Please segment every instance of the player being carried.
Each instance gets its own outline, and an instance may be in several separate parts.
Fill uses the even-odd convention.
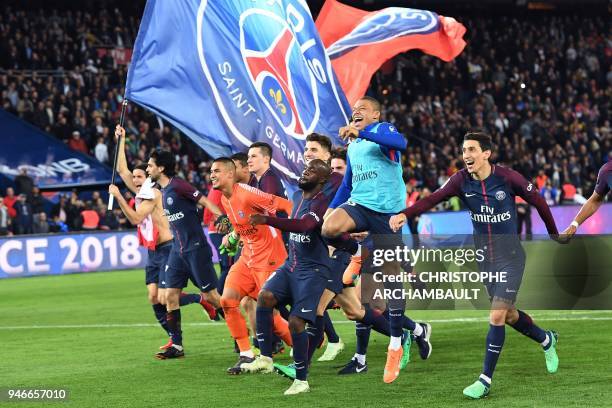
[[[173,238],[168,221],[164,214],[160,191],[151,180],[147,178],[146,164],[136,165],[131,173],[127,164],[125,152],[125,130],[118,125],[115,132],[119,145],[117,160],[117,171],[128,189],[135,194],[136,209],[132,208],[124,198],[117,186],[109,185],[109,193],[113,195],[126,217],[133,225],[137,225],[137,232],[140,245],[148,249],[148,257],[145,269],[145,281],[148,292],[148,298],[152,306],[155,316],[162,327],[168,334],[170,338],[169,343],[160,347],[163,351],[172,345],[172,335],[167,324],[167,314],[165,294],[165,266],[172,246]],[[215,308],[205,300],[202,294],[182,294],[180,298],[180,307],[193,303],[200,303],[213,321],[218,318]]]
[[[394,230],[399,230],[406,220],[426,212],[442,201],[453,196],[459,197],[470,211],[476,247],[485,251],[485,260],[479,264],[481,271],[505,271],[507,278],[505,282],[486,282],[486,288],[491,301],[489,320],[490,324],[486,340],[483,370],[477,381],[463,390],[464,395],[476,399],[485,397],[489,392],[494,371],[505,340],[505,323],[540,344],[544,351],[547,370],[550,374],[557,371],[559,362],[556,351],[557,333],[539,328],[529,316],[514,305],[525,268],[525,254],[517,234],[517,218],[515,197],[519,196],[536,208],[552,238],[557,239],[557,229],[549,208],[535,186],[515,171],[489,162],[492,150],[491,136],[480,132],[470,132],[465,135],[463,145],[463,158],[466,168],[456,173],[437,191],[391,218],[390,227]]]
[[[240,301],[247,296],[256,299],[264,283],[273,271],[285,261],[287,254],[280,232],[272,227],[264,226],[252,226],[249,222],[249,215],[274,213],[278,211],[291,212],[291,203],[286,199],[266,193],[245,184],[235,183],[235,163],[229,158],[222,157],[214,160],[211,167],[211,180],[213,188],[221,191],[223,195],[221,203],[234,229],[231,233],[224,237],[224,247],[235,246],[241,238],[243,245],[240,257],[232,266],[226,279],[221,302],[229,330],[239,347],[240,353],[238,362],[226,371],[230,374],[239,374],[241,365],[254,361],[254,355],[250,344],[246,322],[240,311]],[[276,334],[288,344],[292,344],[287,322],[278,314],[274,314],[274,329]]]
[[[347,167],[342,183],[329,207],[322,229],[323,235],[328,238],[336,238],[345,233],[369,231],[372,235],[382,237],[385,246],[403,245],[400,233],[390,230],[389,219],[403,208],[406,201],[406,191],[402,176],[401,153],[406,147],[406,140],[391,123],[379,122],[382,108],[376,99],[367,96],[358,100],[353,107],[352,121],[349,125],[340,129],[340,137],[350,141],[347,152]],[[421,351],[421,356],[429,357],[431,346],[429,340],[431,329],[430,325],[412,321],[404,315],[405,299],[391,299],[389,303],[389,314],[390,340],[383,378],[384,382],[391,383],[399,376],[400,366],[405,359],[402,339],[405,325],[412,332]],[[400,266],[398,262],[386,262],[382,271],[387,275],[400,275]],[[330,300],[333,295],[328,289],[321,301]],[[399,282],[389,289],[402,288]]]
[[[256,319],[258,340],[261,354],[254,362],[241,365],[244,372],[261,372],[268,373],[273,371],[271,335],[272,331],[272,311],[278,305],[291,305],[289,325],[293,342],[293,354],[296,372],[296,377],[291,387],[285,391],[285,396],[310,391],[307,379],[308,366],[313,353],[323,333],[323,318],[317,315],[317,309],[321,296],[327,285],[331,274],[329,253],[327,245],[320,233],[322,218],[328,206],[329,197],[322,191],[331,173],[329,165],[320,159],[310,160],[298,182],[300,189],[293,196],[294,207],[291,219],[287,219],[254,214],[250,218],[251,225],[257,226],[265,224],[289,232],[289,256],[285,263],[270,277],[259,294]],[[311,324],[306,332],[306,322]]]

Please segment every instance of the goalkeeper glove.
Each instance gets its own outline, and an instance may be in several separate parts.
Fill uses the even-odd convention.
[[[229,256],[235,256],[237,252],[238,248],[239,240],[232,232],[228,236],[228,246],[223,245],[223,244],[219,246],[220,254],[226,254]]]

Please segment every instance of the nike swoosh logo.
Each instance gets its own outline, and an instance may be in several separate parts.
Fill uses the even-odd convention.
[[[465,193],[465,197],[471,197],[476,195],[476,193],[472,193],[472,194]]]
[[[359,373],[365,370],[366,367],[365,366],[360,368],[358,368],[360,367],[356,368],[356,372]]]
[[[203,290],[210,286],[210,283],[204,286],[202,286],[202,288]]]
[[[303,313],[307,313],[312,311],[312,309],[308,310],[306,310],[302,308],[301,311]]]
[[[333,282],[333,280],[328,280],[328,282]]]

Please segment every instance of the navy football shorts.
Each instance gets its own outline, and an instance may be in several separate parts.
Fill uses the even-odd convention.
[[[218,282],[217,274],[212,261],[212,253],[211,249],[207,244],[182,253],[174,246],[169,256],[166,271],[166,288],[177,288],[181,289],[187,286],[188,280],[191,280],[193,284],[203,292],[207,292],[217,288]]]
[[[341,293],[346,286],[354,286],[354,284],[348,285],[343,285],[343,275],[351,260],[351,254],[345,251],[339,250],[336,249],[330,258],[330,271],[326,288],[336,294]]]
[[[369,231],[374,241],[374,247],[379,248],[383,247],[388,248],[394,248],[397,246],[403,246],[401,235],[401,230],[394,232],[389,225],[390,218],[396,214],[390,213],[382,213],[374,211],[350,200],[338,207],[346,211],[356,224],[355,232]]]
[[[329,271],[326,267],[318,266],[311,269],[298,269],[291,271],[288,266],[283,265],[271,275],[265,283],[263,289],[273,293],[279,305],[291,305],[291,315],[297,316],[309,322],[314,323],[316,318],[316,313],[320,299],[328,283]]]
[[[494,273],[505,272],[505,281],[492,280],[488,282],[484,282],[489,298],[493,301],[494,299],[499,300],[505,303],[514,304],[520,288],[525,267],[525,258],[518,257],[517,259],[492,262],[485,262],[479,263],[480,272],[490,272]]]
[[[173,245],[173,241],[169,240],[156,246],[155,251],[149,250],[148,253],[148,259],[145,268],[145,281],[146,285],[156,283],[160,288],[164,288],[165,280],[165,272],[167,261]]]

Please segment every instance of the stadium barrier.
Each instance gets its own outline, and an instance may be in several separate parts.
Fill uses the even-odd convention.
[[[0,278],[6,278],[45,275],[55,275],[73,273],[106,271],[144,268],[147,258],[147,250],[139,246],[135,230],[130,231],[98,232],[83,232],[5,237],[0,237]],[[213,262],[218,262],[216,251],[213,251]],[[204,229],[206,236],[210,243],[206,229]]]
[[[7,237],[0,239],[0,278],[46,275],[138,268],[143,268],[146,262],[147,256],[146,250],[139,246],[137,237],[134,231],[124,232],[91,232],[37,235]]]

